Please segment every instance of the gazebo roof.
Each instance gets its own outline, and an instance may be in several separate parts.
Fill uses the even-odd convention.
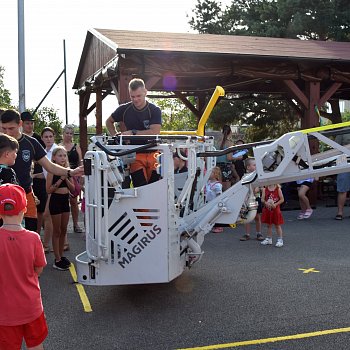
[[[96,107],[97,124],[102,131],[102,100],[109,94],[114,93],[120,103],[129,100],[128,83],[134,76],[144,79],[148,91],[164,91],[169,92],[168,96],[179,98],[196,116],[200,116],[206,103],[206,97],[211,95],[217,85],[222,86],[227,94],[240,98],[255,98],[258,93],[270,99],[272,94],[289,102],[301,116],[305,112],[304,126],[317,125],[318,119],[314,106],[321,107],[325,102],[338,98],[348,100],[350,95],[350,42],[331,42],[263,37],[182,33],[170,33],[98,29],[90,29],[87,34],[73,88],[78,90],[80,97],[80,116],[81,126],[85,123],[84,116],[88,114]],[[91,93],[96,93],[96,103],[88,107],[89,100]],[[186,98],[190,95],[196,96],[197,106],[192,105]]]
[[[321,60],[332,60],[350,62],[350,43],[337,42],[331,41],[312,41],[293,39],[263,37],[228,35],[197,34],[183,33],[175,33],[132,31],[101,29],[96,29],[95,32],[100,38],[103,41],[118,53],[124,53],[131,50],[155,52],[170,52],[223,55],[246,56],[258,56],[274,58],[283,58]]]
[[[101,88],[107,91],[112,91],[110,81],[117,81],[122,74],[130,78],[137,76],[151,83],[148,90],[161,91],[176,91],[191,94],[201,91],[209,95],[217,85],[223,86],[227,93],[271,93],[280,94],[287,93],[285,86],[281,82],[285,80],[294,80],[301,90],[306,81],[321,81],[321,91],[326,91],[335,81],[344,84],[336,93],[337,97],[347,99],[350,86],[350,42],[315,41],[262,37],[181,33],[169,33],[98,29],[92,29],[88,31],[73,89],[92,89]],[[163,83],[169,76],[175,82],[170,88]]]

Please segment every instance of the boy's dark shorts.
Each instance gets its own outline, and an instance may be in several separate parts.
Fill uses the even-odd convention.
[[[313,186],[313,182],[305,181],[299,184],[297,184],[297,187],[302,187],[300,186],[304,185],[308,187],[309,187],[309,189]]]
[[[262,204],[261,197],[257,197],[255,198],[258,203],[257,214],[261,214],[262,212]]]

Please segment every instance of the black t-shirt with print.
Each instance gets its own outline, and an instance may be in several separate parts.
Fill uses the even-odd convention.
[[[140,110],[136,108],[132,102],[129,102],[121,105],[112,113],[112,117],[115,122],[123,122],[128,130],[148,130],[150,127],[150,125],[157,124],[162,124],[161,112],[160,108],[153,104],[146,101],[146,106]],[[144,142],[135,140],[131,143],[136,144],[141,144]]]
[[[46,152],[44,149],[36,139],[27,135],[22,134],[22,135],[18,141],[19,147],[15,164],[12,166],[19,180],[19,184],[27,193],[30,189],[32,184],[32,179],[30,175],[32,162],[37,161],[46,156]]]

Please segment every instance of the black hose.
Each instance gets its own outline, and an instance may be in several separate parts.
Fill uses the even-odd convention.
[[[153,142],[137,147],[123,151],[112,151],[107,148],[99,142],[96,142],[95,145],[105,152],[107,154],[111,156],[119,157],[137,152],[141,152],[142,151],[153,147],[158,145],[158,142],[154,141]]]

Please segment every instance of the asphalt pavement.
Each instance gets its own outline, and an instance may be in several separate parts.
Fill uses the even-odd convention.
[[[52,268],[53,253],[47,255],[48,265],[40,279],[43,301],[49,327],[49,335],[45,343],[45,349],[56,350],[81,350],[90,349],[111,350],[234,349],[261,350],[280,349],[285,350],[294,349],[341,350],[350,348],[349,288],[350,284],[350,207],[345,208],[346,217],[341,221],[334,220],[336,208],[318,207],[309,220],[296,220],[297,211],[284,211],[284,247],[262,246],[255,240],[243,242],[238,240],[245,230],[240,225],[236,229],[226,228],[222,234],[207,234],[203,247],[205,253],[201,261],[175,280],[167,284],[123,286],[84,287],[93,312],[85,312],[75,284],[69,271],[57,271]],[[84,250],[85,243],[80,234],[73,233],[71,223],[68,231],[71,250],[66,254],[73,261],[75,256]]]

